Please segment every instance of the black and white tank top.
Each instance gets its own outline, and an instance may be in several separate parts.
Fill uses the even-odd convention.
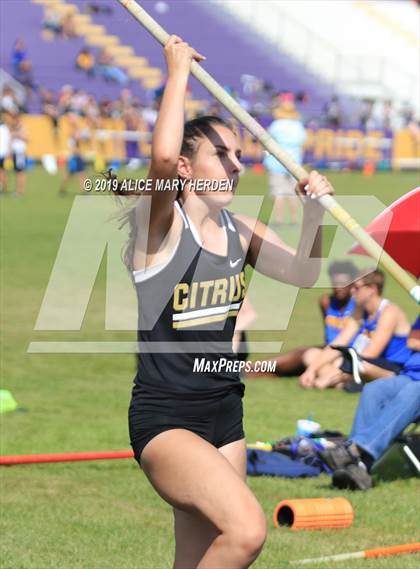
[[[197,231],[177,200],[175,206],[183,221],[183,228],[180,238],[171,255],[165,262],[147,269],[133,272],[138,301],[138,370],[135,381],[137,390],[146,395],[151,394],[191,396],[217,395],[233,388],[242,390],[238,372],[228,371],[229,366],[224,366],[222,371],[216,370],[221,358],[234,362],[238,359],[232,351],[232,340],[237,316],[245,295],[245,256],[240,242],[239,233],[232,216],[228,211],[222,210],[221,215],[227,241],[227,256],[218,255],[203,248]]]

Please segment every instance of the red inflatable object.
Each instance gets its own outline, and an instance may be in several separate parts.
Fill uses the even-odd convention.
[[[420,276],[420,188],[416,188],[396,201],[387,208],[368,225],[365,229],[399,265],[411,273],[418,279]],[[353,254],[368,255],[361,245],[355,245],[349,251]]]

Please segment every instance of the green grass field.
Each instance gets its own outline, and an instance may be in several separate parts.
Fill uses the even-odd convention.
[[[105,262],[101,266],[81,332],[55,332],[35,331],[34,327],[72,202],[72,197],[60,198],[56,195],[60,177],[51,177],[39,169],[28,174],[27,193],[23,199],[1,197],[1,285],[2,341],[1,366],[2,388],[12,391],[22,410],[1,416],[1,454],[17,454],[128,449],[127,408],[135,366],[134,356],[129,354],[27,354],[28,343],[37,340],[134,340],[134,333],[104,331]],[[173,547],[171,510],[154,493],[133,460],[121,460],[5,467],[1,468],[1,544],[0,565],[2,569],[161,569],[171,567]],[[308,480],[252,478],[248,482],[264,508],[270,527],[268,542],[255,565],[255,569],[275,569],[290,560],[411,542],[419,539],[419,483],[414,479],[383,484],[365,494],[338,492],[330,487],[328,476]],[[245,400],[245,428],[249,441],[279,438],[293,433],[297,419],[311,415],[326,428],[349,431],[358,396],[334,391],[305,392],[291,379],[248,381]],[[272,510],[281,498],[332,497],[346,495],[353,504],[355,519],[351,529],[295,532],[272,528]],[[355,195],[374,194],[386,205],[418,184],[417,176],[407,173],[382,173],[368,179],[356,173],[332,173],[330,177],[339,194]],[[287,331],[274,333],[287,349],[301,344],[320,343],[322,329],[316,305],[319,290],[300,290]],[[413,569],[419,567],[420,555],[406,555],[390,558],[343,562],[342,567],[371,569]],[[413,321],[416,309],[407,294],[390,277],[385,295],[400,303]],[[240,184],[242,193],[265,193],[266,178],[248,172]],[[266,332],[252,332],[252,339],[269,339],[273,334]],[[263,218],[269,214],[268,200],[263,207]],[[77,194],[76,182],[71,190]],[[313,568],[329,565],[313,564]]]

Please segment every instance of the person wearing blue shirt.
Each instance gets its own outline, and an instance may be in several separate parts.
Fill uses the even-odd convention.
[[[353,262],[336,260],[328,266],[328,271],[332,289],[331,293],[327,293],[320,296],[319,303],[324,325],[324,337],[325,345],[332,343],[349,321],[355,308],[355,301],[351,293],[352,282],[357,277],[357,269]],[[301,346],[266,361],[276,361],[275,372],[266,372],[252,371],[247,374],[248,378],[266,377],[270,375],[274,377],[296,377],[303,373],[306,368],[317,356],[321,352],[323,347]]]
[[[292,93],[285,93],[280,96],[280,105],[274,109],[273,115],[275,119],[268,128],[268,132],[293,159],[298,164],[302,164],[302,147],[306,139],[306,131],[300,119],[299,113],[295,109]],[[268,172],[269,182],[269,193],[274,199],[274,221],[279,224],[284,222],[283,210],[284,208],[284,198],[287,197],[290,210],[290,219],[292,224],[296,224],[298,208],[297,199],[295,192],[296,182],[285,167],[271,155],[267,154],[263,162],[264,166]]]
[[[332,344],[325,347],[311,362],[300,378],[301,387],[324,389],[330,387],[345,387],[352,379],[355,369],[352,358],[347,356],[351,347],[357,359],[357,374],[367,380],[398,374],[412,353],[407,344],[407,337],[410,330],[410,325],[405,314],[399,306],[382,297],[385,279],[384,273],[380,270],[376,269],[367,274],[361,274],[351,288],[357,305],[351,317]]]
[[[371,486],[371,480],[368,472],[373,463],[380,458],[396,437],[411,423],[417,420],[420,416],[420,316],[418,316],[412,327],[407,343],[412,352],[399,375],[375,380],[364,386],[355,415],[350,436],[347,443],[323,452],[323,457],[333,470],[333,485],[342,488],[358,489],[365,490]]]

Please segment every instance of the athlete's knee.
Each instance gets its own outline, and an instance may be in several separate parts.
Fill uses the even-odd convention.
[[[318,348],[308,348],[302,355],[302,360],[305,366],[308,367],[316,357],[317,357],[321,350]]]
[[[252,560],[256,558],[264,545],[267,535],[267,528],[265,516],[261,508],[259,507],[247,513],[246,519],[243,519],[239,522],[231,526],[228,532],[228,538],[231,544],[232,549],[237,551],[242,558]]]

